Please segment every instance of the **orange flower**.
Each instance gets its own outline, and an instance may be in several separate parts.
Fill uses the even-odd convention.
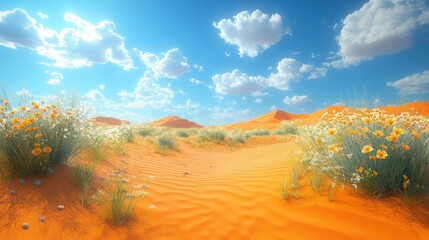
[[[7,100],[3,100],[3,105],[8,105],[9,103],[9,101]]]
[[[25,119],[23,120],[22,120],[21,124],[24,125],[24,126],[29,124],[29,122]]]
[[[371,145],[367,145],[363,147],[361,151],[363,153],[367,153],[373,151],[373,147]]]
[[[40,148],[36,148],[32,150],[32,154],[35,155],[40,155],[41,153],[41,149]]]
[[[32,131],[32,129],[30,128],[26,128],[25,131],[28,132]]]
[[[364,168],[362,165],[360,168],[356,169],[356,173],[360,173],[363,172]]]
[[[386,140],[391,141],[397,141],[399,138],[401,136],[393,132],[388,136],[387,135]]]
[[[420,137],[418,133],[414,132],[411,133],[411,134],[414,138],[418,139]]]
[[[37,131],[38,129],[38,127],[33,127],[33,131]]]
[[[329,146],[329,150],[331,151],[338,152],[341,150],[339,149],[337,144],[333,144]]]
[[[34,123],[35,121],[35,119],[31,117],[32,118],[29,118],[27,119],[28,123]]]
[[[56,116],[54,113],[50,113],[50,118],[54,119]]]
[[[393,132],[398,135],[400,135],[404,134],[404,130],[400,128],[393,128]]]
[[[49,147],[45,147],[44,149],[43,147],[43,152],[48,153],[49,153],[53,150]]]
[[[40,148],[41,145],[38,143],[37,143],[33,146],[36,148]]]
[[[39,113],[34,113],[34,116],[39,118],[39,117],[43,116]]]
[[[380,145],[380,147],[382,150],[386,150],[387,148],[387,146],[385,145]]]
[[[349,130],[349,134],[352,135],[358,134],[357,133],[357,131],[353,130]]]
[[[16,111],[15,110],[11,110],[10,113],[12,115],[14,115]]]
[[[35,136],[36,139],[38,139],[42,137],[44,135],[41,133],[37,133]]]
[[[25,111],[26,109],[26,107],[24,106],[22,106],[20,107],[19,108],[20,111]]]
[[[320,144],[321,143],[324,141],[320,138],[318,138],[317,137],[316,142]]]
[[[373,133],[376,137],[379,137],[377,138],[384,136],[384,133],[382,131],[378,130]]]
[[[360,130],[365,134],[366,134],[370,131],[366,128],[361,128]]]
[[[374,155],[370,155],[369,158],[371,160],[375,160],[376,158],[376,156]]]
[[[13,125],[11,128],[14,130],[16,130],[20,129],[20,125]]]
[[[373,176],[378,176],[378,172],[377,171],[373,171]]]
[[[33,107],[35,109],[37,109],[41,106],[38,104],[34,104]]]
[[[14,123],[19,123],[20,121],[20,119],[18,118],[15,118],[11,119],[11,122]]]
[[[395,123],[395,119],[391,118],[387,118],[389,119],[386,119],[386,123],[389,125],[393,125]]]
[[[328,129],[328,135],[333,135],[338,131],[336,129],[332,128],[330,129]]]
[[[362,121],[367,124],[369,124],[371,121],[371,119],[367,117],[363,118],[362,117]]]
[[[408,145],[404,144],[402,144],[402,148],[405,150],[409,150],[410,148]]]
[[[376,158],[381,159],[385,159],[388,155],[386,151],[381,150],[377,150],[376,157]]]

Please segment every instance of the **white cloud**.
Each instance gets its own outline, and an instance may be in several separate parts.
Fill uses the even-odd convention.
[[[394,82],[389,82],[388,81],[387,86],[393,87],[398,89],[402,92],[408,94],[412,94],[429,93],[429,70],[424,71],[424,72],[411,75],[401,79]]]
[[[183,56],[181,52],[178,48],[173,48],[175,49],[168,50],[167,53],[163,54],[162,58],[152,53],[148,52],[142,53],[144,52],[139,52],[140,58],[147,68],[149,70],[153,73],[155,78],[163,77],[170,78],[174,79],[190,71],[190,67],[187,61],[187,58]]]
[[[38,12],[37,15],[42,19],[46,19],[50,17],[46,14],[41,12]]]
[[[301,78],[302,74],[309,71],[310,67],[309,65],[300,63],[300,62],[292,58],[284,58],[278,63],[277,68],[277,73],[271,73],[269,78],[267,80],[267,86],[282,90],[289,90],[289,81],[297,81]]]
[[[255,100],[255,104],[256,102],[258,104],[263,102],[264,101],[260,98],[256,98]]]
[[[228,43],[238,46],[240,56],[246,55],[250,57],[255,57],[262,51],[269,48],[280,40],[284,34],[290,34],[290,30],[289,27],[283,27],[281,16],[276,13],[269,16],[258,9],[251,13],[244,11],[239,13],[233,17],[233,20],[229,19],[223,19],[217,23],[213,22],[213,26],[220,31],[219,35]]]
[[[342,58],[331,63],[334,68],[347,67],[354,64],[357,64],[363,60],[370,60],[377,56],[390,53],[396,52],[410,47],[412,40],[412,34],[415,29],[421,25],[429,23],[429,12],[428,7],[423,0],[408,1],[400,0],[371,0],[366,3],[358,10],[348,15],[344,20],[340,35],[336,38],[340,47],[338,55]]]
[[[225,52],[225,56],[230,57],[230,53],[229,52]]]
[[[105,85],[104,84],[100,84],[99,87],[99,89],[103,90],[104,88],[105,90]]]
[[[200,80],[198,80],[194,78],[190,78],[189,81],[192,83],[197,84],[197,85],[202,83],[202,81]]]
[[[107,21],[102,21],[95,25],[86,21],[74,14],[69,13],[65,13],[64,20],[74,25],[74,27],[64,28],[58,31],[46,28],[32,17],[24,10],[18,8],[11,11],[0,11],[0,45],[15,49],[21,47],[27,48],[53,61],[53,63],[44,63],[47,65],[62,68],[79,68],[84,66],[88,67],[94,64],[104,64],[109,62],[121,66],[125,71],[133,68],[132,60],[125,46],[124,38],[115,32],[115,27],[114,23]]]
[[[233,95],[244,95],[255,92],[259,92],[264,89],[265,82],[265,78],[260,76],[250,76],[244,73],[242,73],[237,69],[236,69],[229,73],[217,74],[211,77],[215,86],[215,90],[217,93]]]
[[[308,79],[315,79],[323,77],[325,77],[328,71],[328,69],[324,67],[318,67],[313,71],[311,71],[309,77],[308,75]]]
[[[288,96],[286,96],[283,102],[287,105],[291,106],[301,104],[306,104],[312,101],[309,97],[305,95],[301,96],[296,95],[291,98]]]
[[[254,117],[250,109],[246,108],[247,109],[237,109],[234,107],[213,107],[208,109],[211,114],[212,123],[217,124],[226,123],[230,123],[234,122],[241,121]]]
[[[198,70],[199,72],[203,72],[204,69],[203,66],[195,64],[193,64],[194,69]]]
[[[104,100],[105,98],[103,94],[98,90],[96,89],[92,89],[94,90],[90,90],[88,93],[87,92],[85,96],[91,100]]]
[[[277,72],[269,74],[269,77],[255,76],[251,76],[241,72],[237,69],[229,72],[212,76],[213,83],[214,83],[216,92],[221,94],[238,95],[245,95],[250,94],[256,96],[260,96],[259,94],[267,95],[261,91],[267,88],[273,88],[281,90],[289,90],[289,83],[292,81],[299,81],[303,75],[307,75],[310,79],[326,76],[327,68],[316,68],[315,71],[313,66],[309,64],[304,64],[292,58],[284,58],[277,64]]]
[[[122,101],[125,101],[130,98],[133,97],[133,93],[125,91],[126,90],[123,90],[119,92],[118,95],[119,96],[121,97]]]
[[[63,78],[63,75],[61,73],[57,72],[53,71],[55,72],[46,72],[48,73],[52,76],[51,77],[46,83],[50,85],[56,85],[60,84]]]
[[[16,92],[16,96],[23,97],[27,97],[31,95],[27,89],[24,88],[20,89],[20,90]]]
[[[274,105],[272,106],[271,106],[270,110],[272,111],[276,111],[277,109],[278,108]]]

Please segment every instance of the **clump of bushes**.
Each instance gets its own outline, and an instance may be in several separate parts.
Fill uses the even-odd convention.
[[[198,140],[202,142],[207,142],[212,141],[216,143],[219,143],[225,140],[226,136],[226,134],[225,130],[221,129],[203,129],[205,130],[200,131],[197,137],[198,137]]]
[[[87,111],[82,107],[74,99],[64,103],[60,98],[54,103],[48,103],[44,101],[31,101],[23,98],[15,101],[10,101],[0,96],[0,155],[3,156],[3,162],[9,173],[21,177],[35,175],[42,175],[47,173],[49,167],[68,160],[72,156],[81,151],[87,143],[86,143],[82,133],[84,128],[88,126],[88,121],[86,121]]]
[[[429,196],[429,120],[421,116],[414,116],[406,112],[399,115],[391,115],[376,109],[371,111],[365,110],[360,110],[356,112],[345,111],[325,116],[318,124],[307,128],[304,132],[302,142],[302,147],[305,151],[303,162],[317,172],[321,172],[337,182],[347,183],[373,196],[385,196],[395,194],[403,196],[416,196],[425,198]]]
[[[273,134],[278,135],[295,135],[299,134],[299,130],[296,124],[296,123],[289,121],[284,121],[280,123],[279,127],[275,130],[274,130]]]
[[[270,131],[267,129],[257,129],[259,130],[255,130],[247,131],[247,133],[253,136],[265,136],[270,135]]]

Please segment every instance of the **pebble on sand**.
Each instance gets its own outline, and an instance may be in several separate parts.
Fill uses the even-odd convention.
[[[40,222],[44,222],[47,220],[45,218],[40,216],[38,219]]]
[[[11,195],[16,195],[17,193],[17,192],[13,190],[11,191],[10,192]]]
[[[23,229],[27,230],[29,228],[29,224],[27,223],[23,223],[22,226]]]
[[[58,205],[58,209],[60,210],[64,210],[65,206],[63,205]]]
[[[36,186],[37,186],[41,185],[42,181],[40,180],[35,180],[31,183]]]

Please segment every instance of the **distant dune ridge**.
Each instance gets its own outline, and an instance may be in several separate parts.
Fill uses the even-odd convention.
[[[295,114],[280,110],[273,111],[244,122],[223,125],[221,126],[227,129],[249,130],[254,129],[268,129],[272,130],[277,128],[279,123],[283,121],[298,120],[303,123],[312,123],[319,120],[322,115],[327,112],[331,113],[334,112],[340,112],[347,108],[348,109],[353,110],[353,108],[342,106],[330,106],[309,114]],[[385,111],[389,114],[399,114],[402,112],[409,112],[413,114],[416,113],[420,115],[427,116],[429,115],[429,102],[414,102],[396,106],[385,106],[378,108]],[[203,126],[194,122],[175,116],[168,116],[149,123],[150,125],[167,127],[172,128],[203,128]],[[93,118],[92,122],[105,125],[115,125],[127,124],[131,123],[127,121],[109,117],[102,117],[101,116]]]
[[[203,128],[203,126],[191,121],[175,116],[168,116],[149,123],[150,125],[167,127],[172,128]]]
[[[92,119],[92,122],[96,124],[107,125],[117,125],[128,124],[131,123],[125,120],[121,120],[116,118],[109,117],[105,117],[99,116]]]

